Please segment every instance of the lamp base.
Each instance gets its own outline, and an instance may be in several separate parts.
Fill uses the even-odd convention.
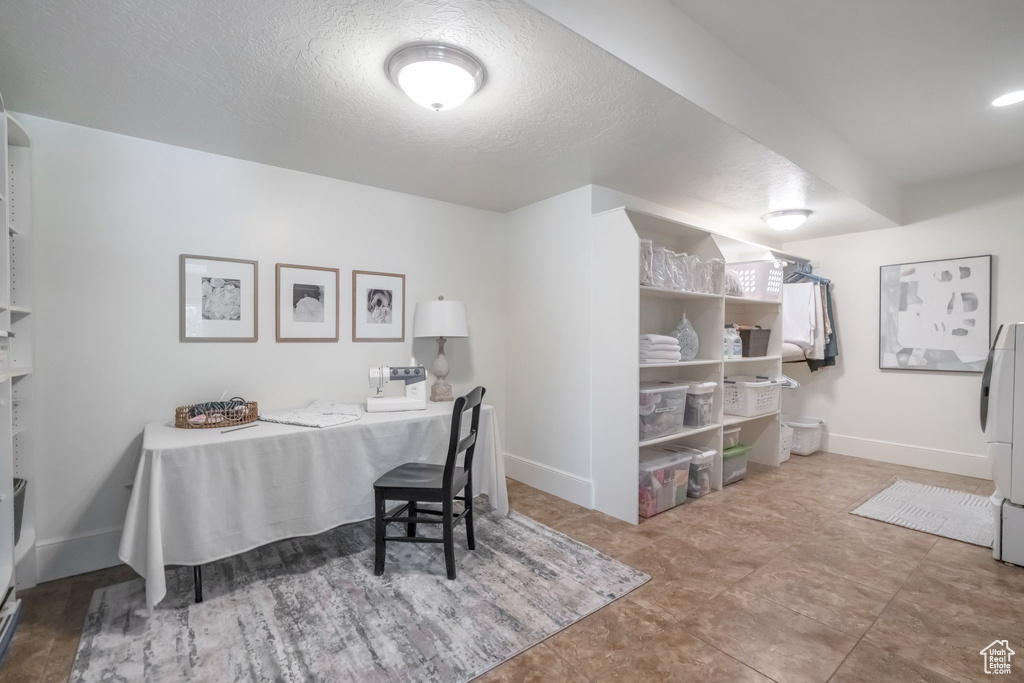
[[[450,384],[445,380],[437,380],[431,387],[430,401],[437,402],[453,401],[452,388]]]

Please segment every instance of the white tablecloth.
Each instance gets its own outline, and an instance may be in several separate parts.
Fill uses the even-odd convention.
[[[282,539],[320,533],[339,525],[373,518],[373,482],[383,473],[405,462],[445,462],[453,403],[430,403],[426,411],[366,414],[356,422],[323,429],[259,422],[259,426],[223,434],[220,429],[177,429],[166,423],[151,423],[145,427],[143,445],[120,544],[119,557],[145,578],[148,605],[157,605],[166,593],[164,570],[166,565],[199,565],[227,557]],[[474,494],[487,493],[492,506],[501,514],[508,514],[507,489],[494,407],[483,405],[473,467]]]

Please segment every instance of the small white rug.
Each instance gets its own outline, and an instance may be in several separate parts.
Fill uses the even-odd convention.
[[[989,499],[979,495],[900,480],[896,482],[855,509],[852,514],[984,547],[992,548],[994,539],[994,519]]]

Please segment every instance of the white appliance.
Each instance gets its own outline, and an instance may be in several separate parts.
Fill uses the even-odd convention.
[[[425,410],[427,405],[426,388],[426,374],[424,366],[419,365],[403,366],[405,367],[391,366],[374,367],[369,369],[369,381],[370,387],[376,390],[375,396],[367,398],[367,412],[371,413],[380,412],[393,412],[417,410]],[[405,396],[384,396],[384,388],[391,382],[405,382]]]
[[[993,552],[995,559],[1024,567],[1024,323],[1012,323],[1000,327],[990,353],[982,381],[981,404],[981,424],[987,439],[995,489],[991,498],[995,525],[995,537]]]

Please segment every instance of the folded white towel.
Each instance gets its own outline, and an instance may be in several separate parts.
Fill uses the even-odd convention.
[[[678,340],[671,336],[655,334],[644,334],[640,336],[640,342],[661,343],[667,343],[678,344]]]
[[[639,358],[641,363],[651,363],[674,362],[680,362],[683,355],[678,351],[673,352],[663,351],[658,352],[640,353]]]
[[[642,343],[638,346],[641,352],[650,351],[680,351],[681,349],[680,344],[646,344]]]

